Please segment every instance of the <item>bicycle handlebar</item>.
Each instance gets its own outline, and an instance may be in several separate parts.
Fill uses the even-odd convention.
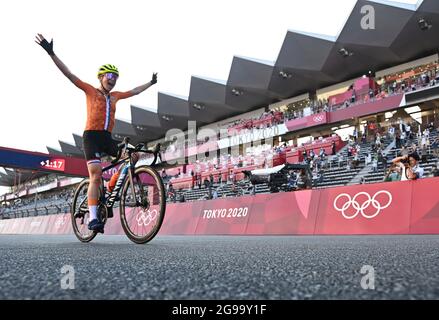
[[[130,148],[128,145],[129,141],[129,137],[124,137],[123,141],[117,145],[118,149],[118,152],[116,158],[112,161],[110,162],[113,164],[117,163],[120,159],[124,150],[127,151],[129,156],[133,153],[140,152],[151,154],[154,156],[154,159],[150,166],[154,166],[157,160],[157,156],[162,162],[160,151],[161,149],[161,145],[160,143],[156,144],[154,148],[150,150],[144,148],[146,148],[146,147],[144,143],[140,143],[135,146],[134,148]]]

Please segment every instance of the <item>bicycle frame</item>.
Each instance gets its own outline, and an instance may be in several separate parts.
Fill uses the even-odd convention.
[[[136,195],[133,180],[134,166],[131,157],[126,157],[118,161],[114,164],[112,164],[104,168],[102,171],[103,172],[107,171],[113,168],[122,163],[125,163],[126,165],[123,169],[122,167],[121,175],[118,179],[114,188],[114,189],[108,197],[109,198],[104,198],[105,205],[109,208],[113,207],[115,202],[119,195],[119,193],[126,180],[127,176],[130,180],[131,185],[134,198],[136,200]],[[122,170],[128,169],[127,174],[123,174]],[[101,185],[103,188],[103,180]]]
[[[102,169],[102,172],[105,172],[113,168],[122,163],[125,163],[126,165],[123,170],[127,169],[131,187],[136,206],[142,205],[137,199],[133,178],[135,166],[132,161],[131,156],[131,152],[142,152],[154,155],[154,159],[151,165],[152,167],[156,162],[158,156],[161,162],[160,148],[160,144],[157,144],[155,151],[149,150],[143,150],[129,149],[125,146],[128,155],[121,159],[120,158],[121,153],[121,149],[119,149],[119,153],[117,157],[118,160],[110,165]],[[119,177],[114,189],[111,193],[107,198],[104,191],[104,183],[103,178],[100,186],[100,190],[102,195],[101,202],[109,209],[113,207],[115,202],[119,200],[118,197],[119,193],[127,178],[127,174],[121,174]],[[84,198],[79,205],[79,210],[81,210],[82,206],[87,198]],[[123,143],[127,144],[129,140],[125,137]],[[139,188],[143,199],[143,189]],[[120,144],[118,146],[119,148],[124,145]]]

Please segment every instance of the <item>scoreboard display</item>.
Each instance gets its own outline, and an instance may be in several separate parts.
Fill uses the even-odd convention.
[[[40,154],[28,152],[17,152],[17,150],[10,149],[6,149],[2,148],[0,151],[0,160],[1,166],[6,167],[46,171],[64,172],[66,167],[66,159],[59,157],[61,156]]]

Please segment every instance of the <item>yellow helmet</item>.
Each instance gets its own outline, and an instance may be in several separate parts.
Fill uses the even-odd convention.
[[[105,64],[100,67],[97,75],[98,77],[103,74],[110,73],[114,73],[119,76],[119,72],[116,66],[109,64]]]

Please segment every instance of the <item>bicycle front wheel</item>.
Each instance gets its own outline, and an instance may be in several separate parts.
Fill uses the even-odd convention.
[[[152,240],[159,231],[164,219],[166,205],[166,201],[164,188],[160,175],[152,168],[147,166],[143,166],[135,169],[133,178],[134,190],[135,195],[133,195],[133,189],[131,185],[130,179],[127,179],[122,190],[120,212],[121,224],[125,233],[131,241],[139,244],[143,244]]]

